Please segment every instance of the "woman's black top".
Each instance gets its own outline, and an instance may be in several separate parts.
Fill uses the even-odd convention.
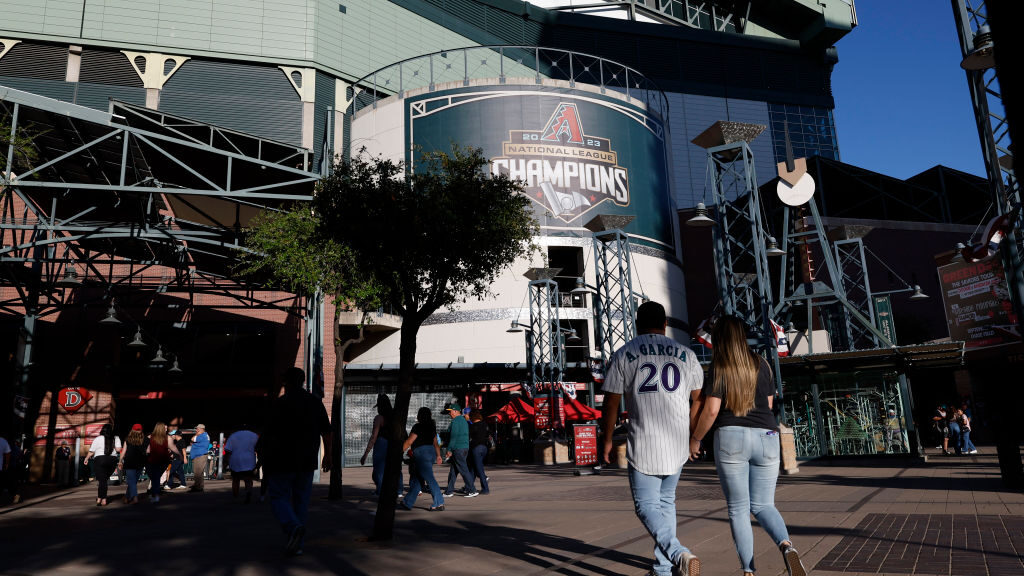
[[[714,390],[714,370],[710,370],[705,380],[702,392],[706,397],[716,397],[723,400],[722,404],[713,428],[728,426],[738,426],[777,430],[778,426],[776,419],[769,405],[768,397],[773,397],[776,392],[770,368],[764,360],[758,357],[759,368],[754,399],[754,407],[744,417],[738,417],[726,406],[724,398],[724,390],[716,394]]]
[[[392,433],[392,425],[389,419],[383,415],[379,414],[380,418],[380,427],[378,430],[378,438],[390,441]]]
[[[146,462],[146,457],[145,444],[136,445],[126,444],[123,460],[123,465],[125,469],[140,469],[144,467]]]
[[[469,431],[470,439],[470,449],[474,448],[479,445],[487,445],[487,441],[489,434],[489,429],[486,422],[482,421],[470,423]]]
[[[433,445],[436,435],[436,426],[433,421],[427,423],[417,422],[413,427],[411,433],[417,435],[411,446],[414,449],[426,445]]]

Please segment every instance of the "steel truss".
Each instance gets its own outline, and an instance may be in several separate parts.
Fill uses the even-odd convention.
[[[630,239],[621,229],[594,232],[593,239],[595,262],[596,288],[595,301],[595,327],[597,346],[603,365],[610,359],[615,350],[634,338],[637,334],[635,321],[637,305],[632,283]]]
[[[995,207],[995,216],[1017,212],[1010,224],[1001,252],[1010,291],[1010,298],[1020,323],[1024,321],[1024,243],[1024,211],[1020,211],[1021,201],[1019,180],[1015,178],[1012,142],[994,61],[990,67],[979,69],[965,69],[993,203]],[[951,0],[963,57],[966,61],[986,39],[983,33],[989,29],[989,21],[984,0]],[[1013,69],[1002,71],[1008,74],[1017,73]]]
[[[540,385],[553,387],[557,383],[561,382],[564,369],[564,356],[562,352],[558,302],[559,292],[557,283],[549,279],[537,279],[528,284],[530,308],[530,323],[527,335],[528,341],[527,346],[529,354],[528,363],[531,393],[535,393]]]

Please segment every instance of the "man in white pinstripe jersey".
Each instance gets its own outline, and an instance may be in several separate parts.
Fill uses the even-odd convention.
[[[621,399],[625,394],[629,423],[627,454],[629,478],[636,514],[655,541],[655,562],[652,573],[656,576],[670,576],[674,572],[682,576],[700,576],[700,561],[676,537],[676,516],[675,493],[681,470],[689,455],[689,431],[690,401],[699,395],[703,382],[703,371],[693,351],[666,336],[667,319],[664,307],[656,302],[646,302],[637,309],[636,324],[639,335],[616,351],[609,362],[603,387],[604,459],[608,463],[612,445],[612,436]]]

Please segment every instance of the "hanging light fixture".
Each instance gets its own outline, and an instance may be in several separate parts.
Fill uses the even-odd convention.
[[[572,294],[586,294],[591,291],[586,287],[583,277],[577,277],[576,280],[575,287],[569,292]]]
[[[785,251],[781,250],[778,245],[776,239],[772,236],[768,236],[766,246],[766,255],[771,257],[772,256],[780,256],[785,254]]]
[[[981,25],[973,38],[974,49],[962,60],[961,67],[966,70],[986,70],[995,66],[994,51],[994,46],[989,26]]]
[[[162,355],[162,346],[159,346],[156,354],[151,361],[152,364],[161,364],[166,362],[166,358]]]
[[[62,288],[75,288],[80,287],[82,283],[78,276],[77,272],[74,268],[69,266],[66,269],[62,278],[56,281],[55,286]]]
[[[184,371],[179,367],[177,358],[175,358],[172,363],[171,367],[168,369],[168,373],[173,374],[180,374]]]
[[[514,321],[512,321],[509,329],[506,330],[506,332],[511,333],[518,333],[523,332],[523,330],[520,326],[518,322]]]
[[[959,263],[964,261],[963,251],[965,250],[966,246],[962,242],[958,242],[955,247],[953,255],[949,263]]]
[[[571,328],[567,337],[566,340],[567,343],[575,344],[580,342],[583,340],[579,336],[574,328]]]
[[[133,341],[126,345],[130,348],[144,348],[148,346],[142,339],[141,329],[137,329]]]
[[[913,285],[913,294],[908,298],[911,300],[920,300],[927,299],[930,297],[923,293],[919,285]]]
[[[117,317],[117,311],[112,301],[108,309],[107,314],[105,318],[99,321],[100,324],[107,325],[120,325],[121,321]]]
[[[715,221],[708,217],[708,211],[704,203],[700,201],[695,208],[695,215],[685,222],[688,226],[699,227],[708,227],[714,225]]]

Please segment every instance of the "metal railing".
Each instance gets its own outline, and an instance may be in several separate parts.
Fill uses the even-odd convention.
[[[497,78],[502,85],[509,79],[520,81],[527,79],[539,84],[544,80],[559,80],[568,82],[570,87],[575,87],[577,83],[595,86],[603,93],[611,91],[625,95],[630,101],[643,105],[648,112],[660,119],[666,118],[668,113],[668,99],[657,84],[638,71],[625,65],[593,55],[557,49],[532,46],[488,45],[446,50],[407,59],[375,71],[356,81],[353,85],[360,90],[353,99],[353,114],[369,106],[376,107],[378,101],[394,96],[404,98],[409,92],[425,88],[432,92],[440,85],[455,82],[467,87],[474,80]]]

